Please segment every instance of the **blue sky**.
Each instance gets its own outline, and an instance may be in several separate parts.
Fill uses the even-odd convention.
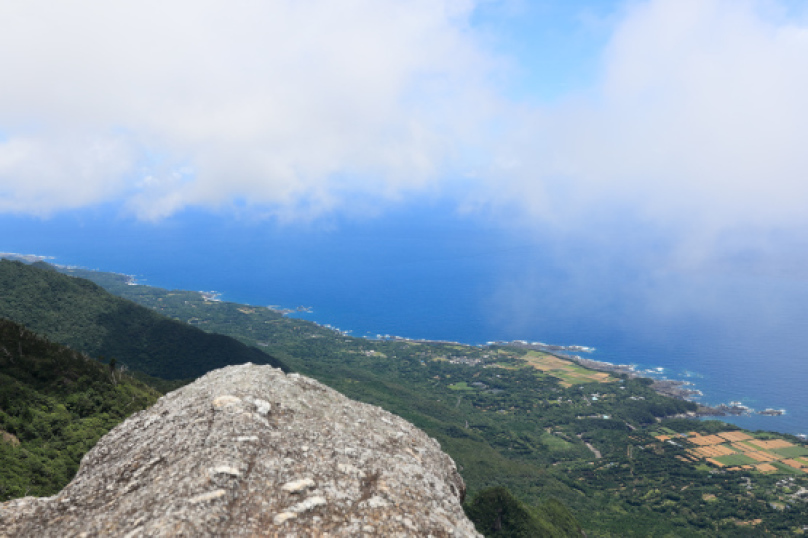
[[[561,240],[598,236],[607,248],[627,239],[643,251],[664,244],[669,264],[681,266],[734,259],[744,253],[768,259],[775,236],[790,249],[805,235],[808,153],[803,149],[808,119],[808,12],[801,2],[781,0],[585,0],[383,0],[246,2],[197,1],[118,3],[84,0],[62,8],[49,3],[0,1],[0,65],[4,80],[0,105],[0,209],[4,222],[74,218],[97,222],[97,212],[158,227],[200,212],[252,225],[327,228],[347,219],[373,221],[403,207],[432,204],[498,227],[557,234]]]
[[[494,50],[512,59],[514,64],[508,91],[511,98],[536,103],[547,102],[562,98],[569,93],[580,91],[594,84],[599,70],[600,53],[607,42],[612,28],[623,9],[624,3],[607,0],[584,0],[576,2],[545,1],[491,2],[480,5],[472,19],[472,24],[488,36]]]

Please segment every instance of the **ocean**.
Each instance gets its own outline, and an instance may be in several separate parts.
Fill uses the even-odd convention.
[[[785,415],[728,417],[723,419],[746,428],[808,434],[808,406],[804,405],[808,372],[808,282],[795,276],[720,268],[681,271],[653,263],[658,257],[652,244],[605,244],[599,239],[562,240],[548,232],[500,226],[490,220],[457,215],[451,207],[436,204],[402,208],[380,217],[342,218],[324,222],[285,225],[190,212],[159,224],[139,223],[102,209],[93,214],[49,218],[1,217],[0,226],[5,232],[0,251],[52,256],[55,263],[130,274],[149,286],[221,292],[224,300],[267,306],[308,307],[312,310],[299,316],[368,338],[389,335],[480,344],[490,341],[519,339],[563,345],[582,345],[596,348],[587,358],[636,366],[669,378],[685,380],[704,393],[697,401],[711,405],[738,401],[758,411],[767,408],[786,409]]]

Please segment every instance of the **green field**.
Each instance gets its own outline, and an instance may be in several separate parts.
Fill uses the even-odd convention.
[[[555,435],[548,433],[543,433],[540,438],[541,443],[551,451],[566,451],[574,448],[574,445],[566,441]]]
[[[673,430],[665,427],[661,427],[649,432],[649,435],[656,437],[663,435],[666,435],[673,438],[681,435]]]
[[[746,456],[742,454],[734,454],[730,455],[712,458],[725,465],[730,466],[734,466],[749,465],[759,463],[751,457]]]
[[[469,386],[466,381],[462,381],[448,386],[447,388],[451,390],[460,391],[469,391],[474,390],[474,388]]]
[[[769,451],[777,454],[787,458],[794,458],[804,456],[808,456],[808,448],[801,446],[795,446],[786,448],[778,449],[770,449]]]

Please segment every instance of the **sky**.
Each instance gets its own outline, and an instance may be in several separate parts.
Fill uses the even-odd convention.
[[[342,219],[364,219],[367,225],[407,206],[428,204],[500,227],[556,235],[561,242],[584,237],[623,257],[629,251],[656,267],[738,266],[757,271],[799,271],[806,227],[808,96],[808,9],[803,2],[782,0],[329,0],[118,2],[79,0],[69,3],[0,0],[0,214],[6,223],[49,222],[104,212],[124,220],[161,227],[200,212],[263,226],[333,226]]]

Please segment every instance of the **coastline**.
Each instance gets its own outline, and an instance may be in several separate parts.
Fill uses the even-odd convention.
[[[6,252],[0,252],[0,259],[6,259],[22,261],[26,263],[45,262],[56,258],[52,256],[45,256],[30,254],[25,254]]]
[[[694,412],[685,414],[682,418],[733,417],[757,415],[774,417],[786,414],[786,410],[770,408],[758,411],[736,401],[709,406],[694,400],[705,395],[701,390],[690,388],[693,384],[687,381],[655,377],[643,374],[653,373],[648,370],[639,372],[634,364],[618,364],[586,358],[565,352],[594,352],[595,348],[577,345],[557,345],[521,340],[512,341],[490,341],[480,347],[506,346],[549,353],[562,359],[569,360],[585,368],[631,378],[651,379],[651,389],[663,396],[697,403],[698,409]],[[452,345],[471,345],[455,341],[443,340],[409,339],[404,337],[385,335],[382,339],[406,341],[427,344]]]
[[[642,375],[634,365],[617,365],[606,362],[583,358],[579,356],[562,355],[562,357],[571,360],[584,367],[600,371],[636,378],[652,379],[651,388],[661,395],[688,401],[693,401],[698,405],[698,411],[686,415],[690,417],[716,417],[739,416],[750,416],[754,414],[762,416],[781,416],[786,414],[786,409],[781,409],[768,408],[758,411],[737,401],[708,406],[695,401],[694,398],[705,396],[701,390],[687,388],[693,385],[688,381],[655,378]]]
[[[722,403],[710,406],[702,404],[694,399],[704,396],[701,391],[693,389],[690,382],[661,377],[663,369],[639,370],[633,364],[618,364],[581,357],[575,353],[594,353],[594,348],[577,345],[557,345],[540,342],[530,342],[526,340],[490,341],[483,344],[469,344],[454,340],[411,338],[377,334],[375,340],[398,340],[424,344],[482,347],[499,345],[541,351],[578,363],[582,367],[613,374],[644,378],[652,380],[651,388],[661,395],[694,402],[699,406],[698,411],[689,415],[696,418],[703,417],[736,417],[757,415],[768,417],[775,417],[787,414],[785,409],[767,408],[761,411],[757,411],[738,402]],[[71,269],[80,268],[79,266],[54,263],[54,256],[2,252],[0,257],[22,261],[26,263],[46,262],[61,268]],[[287,308],[272,305],[266,307],[284,315],[307,314],[313,313],[312,308],[302,306]],[[217,302],[222,300],[222,293],[213,291],[199,292],[205,301]],[[119,275],[124,278],[127,285],[142,285],[133,275],[111,271],[101,271]],[[306,320],[348,337],[353,330],[342,330],[330,325]],[[373,336],[359,336],[373,341]]]

